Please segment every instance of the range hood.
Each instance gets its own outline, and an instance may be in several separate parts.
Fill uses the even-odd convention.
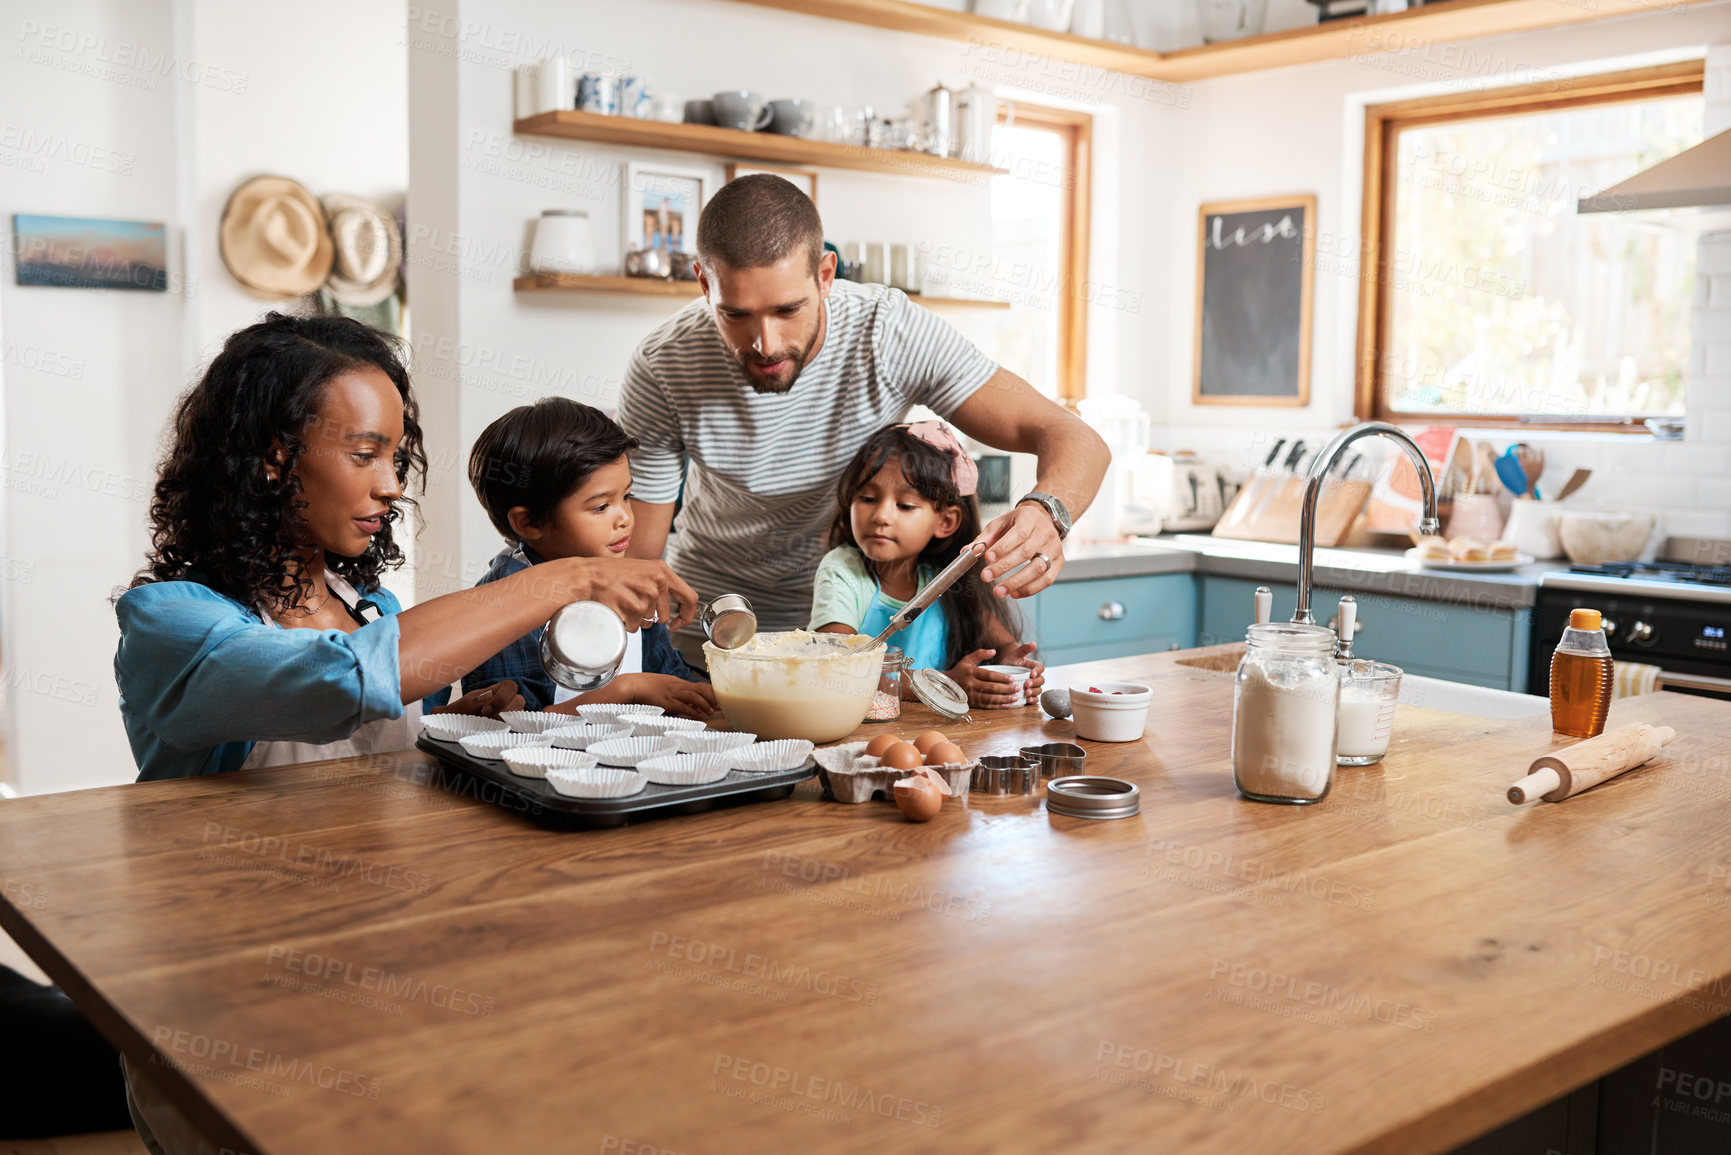
[[[1731,129],[1708,138],[1697,145],[1644,170],[1594,196],[1578,198],[1578,213],[1642,213],[1658,210],[1707,210],[1687,213],[1693,225],[1709,228],[1725,227],[1731,220]]]

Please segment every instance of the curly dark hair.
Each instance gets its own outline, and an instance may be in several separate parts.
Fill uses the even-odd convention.
[[[275,312],[230,336],[201,379],[179,399],[172,425],[172,445],[160,464],[150,512],[152,549],[132,586],[158,581],[195,580],[248,606],[292,604],[309,591],[311,577],[297,551],[296,528],[305,505],[294,469],[306,447],[305,434],[318,415],[328,383],[341,372],[376,367],[394,382],[404,406],[404,438],[395,455],[397,478],[406,488],[411,477],[424,481],[426,465],[416,403],[397,342],[353,319],[341,317],[295,317]],[[356,557],[326,556],[326,565],[360,590],[375,586],[384,569],[402,566],[404,558],[390,527],[414,501],[400,498],[364,553]],[[279,449],[283,455],[277,480],[269,479],[262,465]]]
[[[952,506],[960,510],[960,524],[950,536],[932,538],[916,558],[918,565],[929,566],[934,575],[956,559],[964,546],[978,538],[983,528],[975,496],[962,496],[955,483],[951,453],[910,434],[907,424],[880,428],[862,445],[837,483],[838,507],[828,533],[828,548],[848,547],[860,552],[868,571],[876,575],[876,564],[860,550],[851,528],[851,509],[855,496],[887,464],[894,461],[911,487],[939,510]],[[970,652],[993,647],[987,643],[989,623],[996,618],[1014,637],[1021,637],[1021,615],[1003,599],[997,598],[976,575],[983,560],[941,595],[938,603],[949,622],[945,667],[953,667]]]

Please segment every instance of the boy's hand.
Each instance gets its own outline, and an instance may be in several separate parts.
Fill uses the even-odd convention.
[[[1022,688],[1017,686],[1007,674],[979,669],[980,662],[989,662],[999,651],[992,649],[980,649],[966,655],[947,673],[967,694],[970,705],[985,708],[1006,708],[1020,706],[1024,701]]]
[[[615,678],[608,691],[618,687],[619,700],[636,704],[661,706],[668,714],[707,720],[718,708],[713,688],[709,684],[692,682],[669,675],[645,674],[628,674]]]
[[[507,680],[465,694],[442,707],[436,708],[431,713],[469,714],[496,719],[500,713],[525,709],[525,702],[514,681]]]

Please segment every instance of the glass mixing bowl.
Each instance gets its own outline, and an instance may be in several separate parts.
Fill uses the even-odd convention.
[[[824,744],[844,737],[862,723],[878,685],[885,647],[880,644],[853,655],[846,652],[849,645],[861,640],[859,635],[823,634],[791,631],[757,635],[739,649],[724,650],[707,641],[703,648],[710,678],[722,712],[736,729],[757,734],[764,739],[798,738]]]

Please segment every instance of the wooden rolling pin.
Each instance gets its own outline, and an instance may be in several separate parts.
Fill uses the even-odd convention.
[[[1642,723],[1624,726],[1537,759],[1532,763],[1526,776],[1509,788],[1507,795],[1511,803],[1522,804],[1536,798],[1558,802],[1649,761],[1677,735],[1673,728]]]

